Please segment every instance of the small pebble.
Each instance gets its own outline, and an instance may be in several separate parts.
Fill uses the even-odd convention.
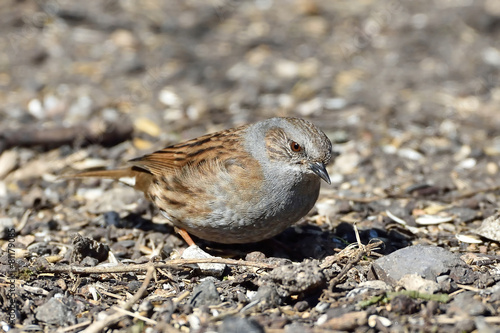
[[[203,274],[215,276],[221,276],[224,271],[226,266],[225,264],[211,263],[200,263],[196,264],[200,269]],[[181,258],[186,259],[196,259],[215,258],[204,251],[196,245],[192,245],[183,251]]]

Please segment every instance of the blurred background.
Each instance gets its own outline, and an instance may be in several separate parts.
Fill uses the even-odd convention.
[[[425,180],[451,188],[472,186],[456,180],[462,176],[487,184],[497,179],[497,156],[500,152],[500,2],[493,0],[389,1],[250,0],[176,1],[77,1],[59,0],[19,1],[5,0],[0,6],[0,149],[6,151],[17,145],[27,146],[27,150],[16,150],[6,171],[0,169],[0,178],[48,149],[65,147],[60,154],[70,154],[90,145],[89,156],[121,161],[201,134],[274,116],[296,116],[309,119],[324,129],[342,154],[333,170],[335,183],[356,187],[361,192]],[[92,149],[95,145],[114,146],[122,142],[116,150]]]
[[[18,232],[15,245],[30,257],[17,260],[21,268],[32,259],[48,255],[67,264],[75,233],[110,246],[113,256],[124,262],[147,262],[160,248],[163,257],[175,256],[186,245],[168,226],[157,224],[159,219],[141,193],[122,184],[96,180],[60,180],[59,176],[93,167],[119,167],[129,159],[199,135],[276,116],[296,116],[312,121],[328,134],[339,157],[328,168],[333,185],[323,187],[318,202],[308,216],[271,241],[242,247],[226,246],[221,253],[249,260],[326,258],[356,240],[351,224],[358,223],[362,242],[382,240],[385,254],[411,244],[433,244],[458,253],[489,253],[491,257],[476,260],[490,266],[474,266],[474,274],[457,269],[457,283],[474,284],[447,309],[433,301],[414,314],[399,311],[409,303],[374,303],[364,315],[389,313],[395,328],[377,327],[382,331],[442,331],[432,321],[433,314],[442,313],[443,323],[457,325],[446,332],[472,331],[475,325],[460,310],[477,317],[476,328],[481,331],[490,315],[498,315],[498,288],[483,292],[485,287],[497,283],[500,234],[498,216],[480,223],[497,211],[500,200],[500,0],[175,0],[163,1],[141,0],[0,0],[0,242],[6,251],[9,227]],[[29,275],[22,272],[34,287],[19,294],[17,308],[24,325],[32,325],[43,295],[50,297],[59,290],[71,298],[71,312],[39,311],[36,315],[39,324],[55,313],[64,324],[73,314],[89,319],[112,306],[111,293],[100,294],[99,307],[79,297],[90,299],[89,281],[102,282],[102,276],[63,280],[65,274],[50,276]],[[310,327],[327,318],[316,304],[325,298],[310,293],[310,303],[298,302],[297,313],[268,311],[270,321],[260,316],[262,326],[283,327],[288,320],[302,318]],[[368,264],[354,266],[341,290],[328,296],[334,318],[354,308],[359,299],[347,292],[370,277]],[[259,289],[249,281],[254,274],[238,268],[238,277],[219,281],[229,288],[223,299],[239,309],[250,299],[239,297]],[[165,301],[160,322],[184,326],[192,305],[182,292],[178,302]],[[124,274],[116,289],[106,289],[117,294],[138,289],[135,274]],[[185,285],[187,273],[175,273],[165,281],[181,283],[169,297],[195,286],[196,276]],[[458,294],[455,284],[442,280],[445,293]],[[354,255],[346,255],[342,265],[323,260],[324,267],[342,267]],[[491,240],[468,237],[472,232]],[[408,313],[408,317],[394,317],[392,313]],[[298,325],[292,332],[307,332]],[[0,311],[0,319],[6,321],[7,314]],[[358,328],[358,317],[350,318]],[[131,319],[123,327],[134,325]]]

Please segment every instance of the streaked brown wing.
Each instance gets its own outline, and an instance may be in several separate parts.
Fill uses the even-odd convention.
[[[170,146],[152,153],[129,161],[134,166],[145,169],[155,175],[162,175],[172,173],[188,164],[195,166],[207,160],[219,157],[228,151],[228,147],[235,146],[234,141],[240,141],[241,131],[248,126],[242,126],[240,127],[226,130],[202,136],[185,142]]]

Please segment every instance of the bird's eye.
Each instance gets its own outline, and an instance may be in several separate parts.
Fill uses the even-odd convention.
[[[302,146],[296,142],[295,141],[291,141],[290,146],[291,150],[295,152],[300,152],[302,150]]]

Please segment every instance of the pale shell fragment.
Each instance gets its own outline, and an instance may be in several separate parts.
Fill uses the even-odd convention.
[[[386,212],[387,216],[393,220],[394,221],[398,223],[403,225],[407,225],[406,221],[405,221],[402,219],[398,217],[393,214],[388,210],[386,210]]]
[[[91,294],[94,301],[98,301],[99,298],[98,295],[97,289],[93,285],[88,288],[88,289]]]
[[[0,154],[0,178],[2,178],[15,168],[18,160],[18,155],[17,151],[13,150],[7,150]]]
[[[479,244],[483,242],[480,238],[480,237],[473,235],[457,234],[456,237],[459,241],[466,243],[475,244]]]
[[[404,226],[411,232],[414,234],[418,233],[420,231],[418,228],[410,226],[402,219],[398,217],[393,214],[388,210],[386,210],[386,215],[394,221]]]
[[[89,158],[78,162],[76,162],[72,164],[72,168],[80,171],[83,170],[93,168],[104,167],[110,164],[106,160],[94,158]]]
[[[447,216],[427,215],[423,215],[416,218],[416,223],[422,225],[430,225],[439,224],[447,222],[451,222],[453,220],[453,216]]]
[[[384,327],[388,327],[392,325],[392,321],[385,317],[380,316],[376,315],[370,315],[368,319],[368,325],[373,328],[374,327],[375,327],[377,323],[377,319]]]

